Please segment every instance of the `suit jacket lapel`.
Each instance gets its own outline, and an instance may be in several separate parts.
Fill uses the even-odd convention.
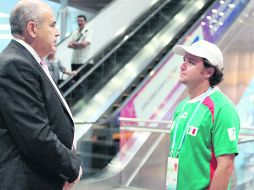
[[[51,88],[55,93],[60,101],[62,105],[65,109],[72,121],[74,123],[73,119],[65,105],[62,99],[63,97],[61,98],[59,94],[55,88],[51,81],[41,66],[36,62],[35,63],[36,67],[39,69],[42,74],[49,84]]]
[[[32,64],[36,66],[37,69],[41,72],[43,76],[47,81],[49,84],[51,88],[55,93],[62,105],[68,114],[74,125],[74,122],[72,117],[69,113],[67,109],[62,100],[62,99],[59,94],[56,90],[46,73],[45,73],[43,69],[38,63],[30,52],[23,46],[19,43],[14,40],[13,39],[10,43],[10,46],[15,47],[13,48],[19,49],[22,54],[24,54],[24,56],[28,59],[30,59]]]

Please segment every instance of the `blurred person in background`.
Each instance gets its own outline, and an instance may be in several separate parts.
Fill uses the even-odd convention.
[[[73,49],[71,65],[72,71],[77,70],[80,66],[84,65],[86,60],[90,45],[91,37],[91,35],[89,31],[86,27],[87,18],[83,15],[78,15],[80,16],[77,16],[78,29],[72,33],[71,37],[70,38],[70,42],[68,43],[68,47]]]
[[[49,70],[50,73],[52,78],[57,85],[59,85],[62,81],[63,83],[64,78],[64,74],[71,76],[72,75],[74,75],[78,72],[76,71],[68,71],[66,67],[63,66],[61,61],[58,59],[57,58],[55,53],[52,53],[47,56],[46,62],[48,66]]]

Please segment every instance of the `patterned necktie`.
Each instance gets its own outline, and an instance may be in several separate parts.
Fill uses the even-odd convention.
[[[40,64],[43,69],[48,76],[50,79],[51,77],[48,67],[47,63],[45,61],[41,60]]]

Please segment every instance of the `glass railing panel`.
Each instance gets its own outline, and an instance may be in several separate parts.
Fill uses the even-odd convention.
[[[82,126],[86,127],[86,124],[90,129],[82,138],[78,140],[77,150],[81,157],[83,165],[84,171],[82,179],[89,178],[87,177],[95,176],[103,170],[107,165],[115,156],[119,151],[119,140],[117,136],[119,133],[119,122],[116,117],[110,117],[112,118],[102,120],[95,123],[85,123],[81,122],[76,124],[77,125],[81,124]]]
[[[89,189],[97,189],[102,188],[105,190],[109,189],[126,188],[159,189],[163,189],[165,182],[167,157],[169,149],[169,127],[171,123],[170,121],[141,120],[136,119],[130,120],[116,116],[111,118],[94,124],[93,127],[93,131],[86,133],[87,135],[81,139],[78,143],[77,149],[81,156],[84,173],[80,182],[75,189],[81,189],[89,186]],[[147,179],[153,177],[153,182]]]
[[[240,143],[239,146],[239,155],[236,157],[235,162],[236,184],[236,190],[252,190],[254,187],[254,135],[251,140],[244,142]]]

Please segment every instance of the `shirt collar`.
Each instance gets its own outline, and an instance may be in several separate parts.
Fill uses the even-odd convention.
[[[20,39],[14,37],[13,39],[19,43],[27,49],[32,55],[39,64],[40,64],[41,60],[41,59],[34,49],[28,44],[24,41]]]
[[[208,93],[206,92],[205,92],[200,95],[188,101],[188,103],[194,103],[199,101],[202,100],[202,96],[203,97],[205,93]],[[219,90],[220,89],[216,86],[212,88],[207,95],[208,96],[209,96],[214,93],[214,92]]]

